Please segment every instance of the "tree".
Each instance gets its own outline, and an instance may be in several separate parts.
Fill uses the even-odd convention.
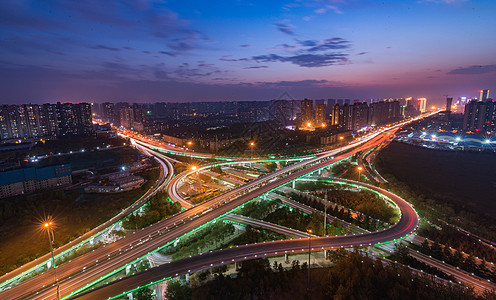
[[[178,280],[170,280],[167,285],[167,288],[165,297],[169,300],[190,300],[192,292],[190,287],[188,285],[184,285]]]
[[[137,291],[133,293],[133,298],[137,300],[152,300],[156,298],[152,295],[152,291],[150,288],[146,287],[144,288],[142,288]]]

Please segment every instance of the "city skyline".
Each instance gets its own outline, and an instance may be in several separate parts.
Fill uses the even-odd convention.
[[[73,3],[63,2],[38,3],[33,1],[5,3],[0,14],[1,49],[0,72],[3,104],[40,103],[60,101],[119,101],[140,102],[239,101],[276,99],[287,90],[296,99],[344,98],[357,99],[375,98],[426,97],[439,106],[447,93],[455,98],[462,96],[477,97],[481,89],[495,89],[496,67],[493,56],[496,49],[496,42],[486,37],[495,35],[496,22],[491,12],[495,11],[496,4],[489,1],[431,0],[376,4],[371,1],[287,1],[217,3],[195,2],[195,6],[177,2],[146,1],[125,3],[110,1],[102,3],[89,1]]]

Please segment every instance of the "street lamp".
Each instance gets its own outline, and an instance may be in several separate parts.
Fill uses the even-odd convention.
[[[311,247],[310,249],[311,243],[311,241],[312,227],[307,227],[308,239],[308,275],[307,287],[307,291],[310,291],[310,259],[311,259],[310,255],[311,251],[310,253]]]
[[[358,166],[357,168],[359,176],[358,177],[358,181],[360,181],[361,177],[361,172],[363,171],[363,167],[362,166]]]
[[[53,223],[50,221],[44,223],[44,226],[47,231],[48,236],[49,240],[50,247],[52,259],[52,265],[53,265],[55,281],[57,285],[57,299],[60,299],[59,290],[59,285],[57,277],[56,270],[54,255],[53,251],[54,235],[52,228],[53,227]]]
[[[256,143],[252,141],[252,142],[249,143],[249,145],[251,149],[251,156],[253,159],[253,153],[255,144]]]

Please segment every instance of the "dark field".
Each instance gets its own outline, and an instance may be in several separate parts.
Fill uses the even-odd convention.
[[[380,171],[384,174],[391,174],[400,181],[405,183],[418,193],[442,203],[451,203],[455,208],[472,211],[496,219],[496,154],[492,153],[441,151],[414,146],[394,141],[388,147],[381,151],[377,160]]]

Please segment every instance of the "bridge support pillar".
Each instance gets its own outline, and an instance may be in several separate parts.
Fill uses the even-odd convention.
[[[130,271],[131,267],[131,265],[127,265],[129,266],[126,266],[126,275],[128,275]]]
[[[47,263],[47,269],[51,269],[50,268],[52,264],[52,261],[50,260],[48,260]]]
[[[133,300],[133,294],[132,293],[128,293],[127,296],[129,300]]]
[[[292,188],[295,189],[296,183],[295,179],[293,182],[292,180]]]
[[[236,261],[235,264],[235,271],[239,271],[240,267],[239,269],[239,262]]]
[[[287,252],[285,255],[285,260],[284,260],[287,265],[289,262],[289,255]]]
[[[329,250],[324,250],[324,259],[327,259],[328,251]]]
[[[373,255],[373,245],[370,245],[368,248],[368,253],[369,255]]]
[[[186,283],[189,284],[190,280],[189,281],[190,274],[188,273],[186,273]]]

